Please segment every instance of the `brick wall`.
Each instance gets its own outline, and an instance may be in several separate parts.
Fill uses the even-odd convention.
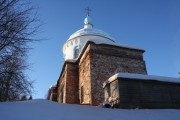
[[[98,105],[102,103],[104,99],[104,94],[102,86],[103,82],[107,80],[108,78],[116,73],[121,72],[139,73],[143,74],[147,74],[145,63],[143,59],[143,53],[144,51],[137,50],[107,45],[97,45],[93,42],[89,42],[86,46],[77,62],[75,63],[67,62],[64,64],[62,73],[58,83],[58,100],[59,102],[68,103],[78,103],[83,104]]]
[[[53,101],[57,102],[57,87],[56,86],[52,86],[50,89],[49,87],[47,99]]]
[[[79,97],[80,99],[80,103],[83,104],[92,104],[91,97],[91,83],[90,68],[90,53],[89,55],[90,46],[88,46],[86,50],[84,52],[79,62],[79,91],[80,95]]]
[[[78,65],[75,63],[66,62],[66,65],[64,70],[59,81],[58,88],[58,102],[68,103],[73,104],[79,104],[79,95],[78,90],[79,84],[79,80]]]
[[[57,101],[57,87],[51,87],[51,89],[50,100],[55,101]]]
[[[90,63],[91,79],[92,99],[92,104],[94,105],[98,105],[103,102],[104,98],[104,94],[102,86],[103,82],[104,82],[110,77],[115,74],[119,72],[125,72],[134,73],[147,74],[146,67],[145,63],[143,59],[143,51],[136,50],[119,47],[112,46],[108,45],[98,45],[91,43],[90,46]]]
[[[62,74],[58,81],[57,88],[58,86],[57,98],[57,102],[65,103],[65,96],[64,98],[65,94],[66,91],[65,90],[66,87],[65,82],[67,73],[67,69],[65,65],[64,71],[63,69]]]

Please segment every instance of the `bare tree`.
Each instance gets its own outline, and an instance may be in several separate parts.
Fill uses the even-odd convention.
[[[6,101],[21,100],[19,99],[23,96],[22,95],[30,96],[31,94],[32,86],[32,82],[30,82],[25,74],[25,71],[28,67],[27,62],[26,64],[27,53],[30,47],[29,43],[31,43],[37,40],[33,39],[33,38],[39,26],[39,22],[38,21],[35,12],[35,10],[28,1],[25,2],[21,0],[0,0],[0,101]]]

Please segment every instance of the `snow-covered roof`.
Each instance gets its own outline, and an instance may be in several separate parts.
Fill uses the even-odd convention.
[[[51,87],[56,87],[56,84],[51,84],[53,85],[50,85],[49,89],[53,88]]]
[[[112,40],[114,39],[112,38],[105,32],[101,30],[94,28],[83,28],[79,30],[74,33],[70,36],[68,40],[81,36],[86,35],[96,35],[111,39]]]
[[[105,87],[105,86],[118,78],[125,78],[137,80],[155,80],[165,82],[180,83],[180,78],[165,77],[163,76],[147,75],[140,74],[128,73],[118,73],[114,75],[108,79],[108,80],[103,83],[103,87]]]
[[[81,29],[77,31],[70,36],[68,40],[70,40],[77,37],[85,35],[96,35],[111,39],[112,40],[113,40],[107,33],[101,30],[94,28],[93,29],[93,25],[91,17],[90,17],[88,14],[84,20],[84,28]]]
[[[94,42],[96,44],[103,44],[115,46],[120,47],[124,47],[125,48],[138,50],[145,51],[144,49],[140,47],[132,46],[122,44],[114,43],[116,42],[107,41],[96,39],[89,39],[88,41]]]
[[[68,59],[66,60],[65,61],[65,62],[69,62],[74,63],[78,60],[76,59]]]

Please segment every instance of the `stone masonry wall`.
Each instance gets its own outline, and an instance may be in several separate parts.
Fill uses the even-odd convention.
[[[104,94],[102,86],[104,81],[105,81],[110,77],[116,73],[121,72],[138,73],[143,74],[147,74],[145,63],[143,59],[143,53],[144,51],[129,49],[126,48],[107,45],[97,45],[91,42],[87,45],[87,46],[85,50],[80,57],[80,58],[77,63],[67,62],[65,63],[65,67],[62,72],[61,77],[58,83],[58,91],[57,98],[58,102],[77,104],[83,104],[98,105],[103,102],[104,98]]]
[[[49,100],[51,100],[57,102],[57,87],[51,87],[50,90],[50,95]]]
[[[57,102],[64,103],[65,103],[65,98],[66,90],[65,92],[66,86],[66,82],[65,82],[67,74],[67,67],[65,66],[64,70],[61,76],[58,81],[57,88],[58,88],[57,97]]]
[[[79,80],[78,65],[75,63],[70,63],[66,62],[66,66],[63,72],[63,74],[60,79],[60,82],[58,88],[58,102],[73,104],[79,104],[79,96],[78,92],[79,84]]]
[[[74,63],[67,63],[67,70],[66,85],[66,103],[77,104],[79,104],[79,96],[78,92],[79,84],[79,76],[78,69],[78,65],[77,65]]]
[[[89,45],[86,50],[82,56],[79,62],[79,93],[80,103],[83,104],[92,104],[91,97],[91,83],[90,68],[90,56],[89,52],[90,48]]]
[[[57,86],[51,86],[48,91],[48,94],[47,99],[52,101],[56,101],[57,103]]]
[[[119,47],[112,46],[108,45],[97,45],[93,43],[91,43],[90,46],[90,63],[91,79],[92,99],[92,105],[98,105],[103,102],[104,98],[103,87],[102,88],[103,82],[104,82],[110,77],[115,74],[119,72],[137,73],[142,74],[147,74],[146,67],[145,63],[143,59],[143,53],[144,51],[130,49]]]

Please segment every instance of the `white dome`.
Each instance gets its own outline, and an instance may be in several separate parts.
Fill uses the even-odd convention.
[[[86,43],[88,41],[94,39],[92,40],[100,41],[104,41],[104,43],[114,43],[114,40],[106,33],[101,30],[94,28],[93,27],[92,21],[90,17],[88,16],[87,16],[84,21],[84,28],[81,29],[72,34],[69,38],[65,43],[63,46],[63,50],[64,60],[72,59],[74,60],[78,58],[79,54],[80,54],[82,49]]]
[[[113,40],[108,34],[101,30],[94,28],[90,28],[92,27],[88,28],[83,28],[77,31],[70,36],[68,40],[70,40],[77,37],[81,36],[90,35],[99,36],[107,38],[113,41]]]

